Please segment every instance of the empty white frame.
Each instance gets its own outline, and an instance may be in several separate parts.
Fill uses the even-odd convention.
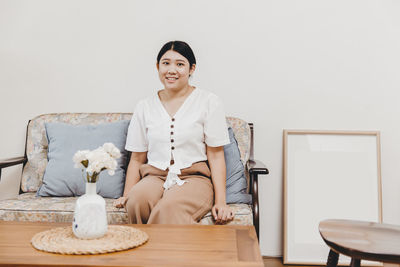
[[[380,132],[320,131],[284,130],[283,142],[284,182],[284,264],[315,264],[322,265],[326,263],[329,249],[320,236],[318,229],[319,222],[326,219],[346,219],[382,222],[380,159]],[[340,255],[339,264],[349,264],[351,259]],[[362,265],[369,265],[372,263],[362,261]]]

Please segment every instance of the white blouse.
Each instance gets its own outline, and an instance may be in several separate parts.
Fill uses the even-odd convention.
[[[212,147],[223,146],[230,143],[227,127],[225,115],[222,104],[216,95],[207,91],[196,88],[186,99],[173,117],[168,114],[160,100],[158,94],[152,97],[143,100],[138,103],[131,120],[128,131],[125,149],[134,152],[147,152],[148,164],[163,170],[170,169],[163,187],[167,189],[176,184],[181,185],[185,182],[179,179],[178,174],[181,174],[180,170],[189,167],[195,162],[207,160],[206,149],[205,144]]]

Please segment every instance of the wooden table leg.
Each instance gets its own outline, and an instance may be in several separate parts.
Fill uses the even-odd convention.
[[[327,261],[327,265],[325,266],[330,267],[336,267],[338,263],[339,256],[340,255],[331,249],[329,253]]]
[[[359,259],[352,258],[351,261],[350,266],[353,267],[360,267],[360,264],[361,260]]]

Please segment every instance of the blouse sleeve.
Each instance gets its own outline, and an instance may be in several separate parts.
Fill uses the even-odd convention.
[[[148,143],[145,124],[144,111],[143,102],[139,102],[132,116],[128,130],[126,144],[125,149],[132,152],[146,152],[148,149]]]
[[[209,146],[214,147],[223,146],[230,143],[226,121],[225,113],[221,102],[217,96],[212,94],[209,99],[206,117],[204,125],[205,143]]]

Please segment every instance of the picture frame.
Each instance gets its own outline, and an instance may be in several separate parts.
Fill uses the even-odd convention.
[[[345,219],[378,222],[382,222],[382,204],[380,144],[380,131],[330,131],[308,130],[283,130],[283,173],[284,181],[283,185],[284,205],[284,264],[325,265],[328,257],[329,247],[325,244],[318,231],[319,222],[326,219]],[[350,265],[350,258],[342,255],[339,258],[339,265]],[[382,263],[362,261],[362,265],[369,265],[380,266]]]

